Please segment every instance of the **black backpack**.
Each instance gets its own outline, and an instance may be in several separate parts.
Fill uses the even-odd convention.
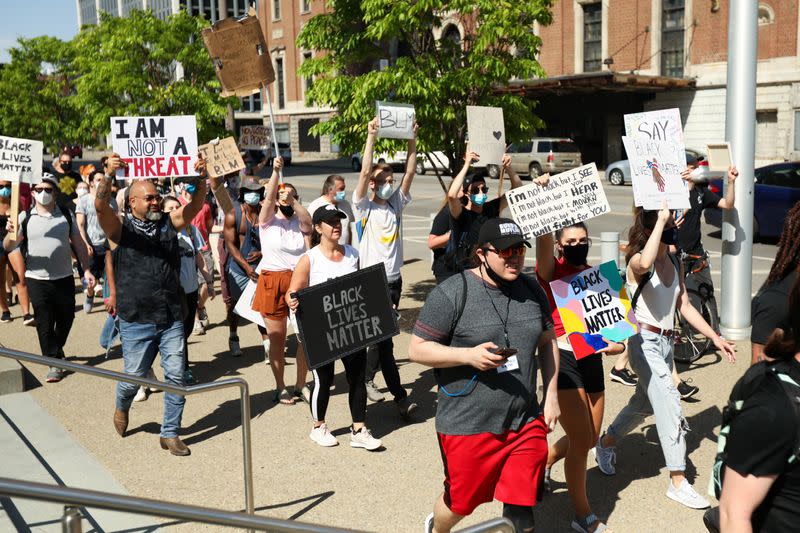
[[[27,261],[28,251],[28,237],[27,230],[28,224],[31,218],[31,214],[35,207],[34,203],[26,212],[26,216],[20,226],[20,230],[19,235],[22,237],[20,245],[20,249],[23,259]],[[72,212],[67,205],[64,204],[56,199],[56,205],[61,212],[61,215],[67,220],[68,228],[68,243],[73,253],[75,252],[70,239],[73,231],[73,224],[74,224]],[[79,257],[75,253],[76,258]]]

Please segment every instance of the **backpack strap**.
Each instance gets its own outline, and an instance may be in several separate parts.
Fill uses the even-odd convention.
[[[642,275],[640,282],[639,282],[631,300],[631,310],[635,313],[636,306],[643,290],[645,285],[651,280],[654,274],[655,264],[651,270]],[[680,276],[681,270],[677,257],[673,254],[667,253],[667,255],[673,265],[676,269],[676,276]]]
[[[448,342],[448,346],[452,341],[455,330],[463,315],[466,304],[468,291],[468,287],[464,271],[459,272],[462,282],[462,296],[459,307],[450,328],[450,334]]]

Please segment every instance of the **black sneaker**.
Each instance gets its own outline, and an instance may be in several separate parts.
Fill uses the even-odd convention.
[[[0,317],[0,323],[8,323],[12,320],[10,311],[4,311]]]
[[[635,386],[637,383],[637,376],[626,368],[619,370],[613,367],[609,374],[610,380],[628,386]]]
[[[27,326],[34,326],[35,324],[35,317],[30,314],[25,314],[23,317],[23,324]]]
[[[691,385],[692,379],[690,378],[687,380],[681,380],[677,387],[679,393],[682,400],[685,400],[691,397],[699,391],[699,387]]]

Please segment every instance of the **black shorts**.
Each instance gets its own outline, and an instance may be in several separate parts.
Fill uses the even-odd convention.
[[[564,350],[559,350],[560,354],[560,367],[557,386],[559,390],[566,389],[575,389],[582,388],[588,393],[594,393],[603,392],[605,388],[604,383],[604,372],[601,354],[594,354],[586,357],[580,360],[576,360],[572,352]]]

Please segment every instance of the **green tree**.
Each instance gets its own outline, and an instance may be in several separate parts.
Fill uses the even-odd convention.
[[[514,141],[531,136],[543,123],[534,115],[536,103],[523,97],[506,93],[500,94],[495,89],[512,78],[527,79],[544,76],[544,71],[535,58],[541,44],[540,38],[533,33],[533,23],[550,24],[552,17],[549,0],[327,0],[331,12],[311,18],[298,37],[298,46],[322,52],[312,60],[304,62],[299,70],[302,76],[315,76],[315,81],[307,96],[309,102],[336,109],[331,119],[316,126],[314,133],[331,135],[346,154],[361,150],[366,136],[366,124],[375,114],[375,100],[388,100],[414,104],[420,129],[419,142],[421,151],[442,150],[450,160],[451,171],[459,168],[465,151],[467,104],[503,107],[507,139]],[[462,21],[466,36],[462,39],[434,39],[432,30],[443,26],[446,16],[454,16]],[[390,49],[397,49],[397,60],[383,71],[376,68],[380,58],[388,58]],[[377,150],[403,148],[397,141],[381,140]]]

